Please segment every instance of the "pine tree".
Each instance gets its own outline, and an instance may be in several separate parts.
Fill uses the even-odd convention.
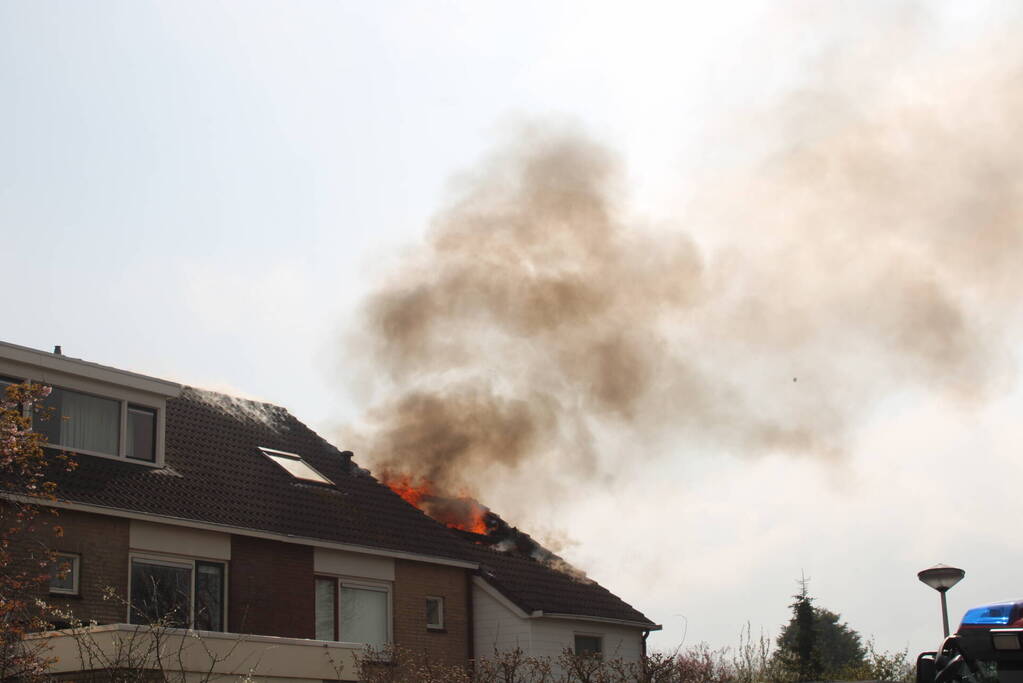
[[[778,648],[776,655],[782,667],[800,682],[820,680],[822,673],[816,626],[816,616],[813,600],[808,593],[808,579],[803,575],[799,581],[800,591],[794,596],[795,602],[790,605],[792,609],[792,617],[788,626],[784,628],[778,638]]]
[[[777,639],[776,662],[794,681],[812,681],[839,678],[865,666],[866,655],[861,636],[846,624],[840,621],[840,615],[816,605],[808,593],[808,580],[804,577],[798,581],[800,590],[791,606],[792,618],[782,629]]]

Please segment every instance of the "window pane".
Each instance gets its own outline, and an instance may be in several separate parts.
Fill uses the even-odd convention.
[[[72,594],[76,592],[76,578],[78,563],[78,558],[70,555],[58,555],[50,572],[50,582],[49,586],[51,591],[55,592]]]
[[[341,586],[341,611],[340,615],[341,629],[340,637],[342,642],[364,643],[375,648],[383,648],[388,643],[388,600],[386,591]]]
[[[34,429],[45,436],[49,444],[68,448],[92,451],[117,456],[120,426],[120,405],[118,401],[106,399],[54,387],[49,397],[41,403],[43,412],[41,418],[34,421]]]
[[[128,412],[127,437],[127,457],[151,462],[155,460],[155,428],[156,416],[154,410],[129,405]]]
[[[196,573],[195,628],[200,630],[217,631],[224,631],[223,619],[224,603],[223,599],[224,585],[224,565],[219,563],[196,562]]]
[[[426,614],[427,626],[438,627],[442,627],[442,609],[443,601],[439,598],[426,598]]]
[[[191,576],[191,568],[153,564],[143,561],[135,560],[132,564],[131,589],[131,623],[142,624],[153,624],[161,621],[168,625],[184,627],[189,624]]]
[[[575,653],[580,655],[591,654],[600,654],[602,651],[602,639],[598,636],[591,636],[575,635]]]
[[[329,484],[334,483],[317,472],[299,457],[295,455],[269,449],[263,447],[259,447],[261,452],[284,469],[295,478]]]
[[[330,641],[336,640],[335,623],[336,605],[335,600],[337,579],[317,578],[315,584],[315,617],[316,639]]]

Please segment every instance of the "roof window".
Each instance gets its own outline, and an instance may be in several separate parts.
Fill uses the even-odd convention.
[[[295,478],[303,480],[333,485],[333,482],[321,474],[309,465],[297,454],[282,451],[263,447],[258,447],[263,454],[281,467]]]

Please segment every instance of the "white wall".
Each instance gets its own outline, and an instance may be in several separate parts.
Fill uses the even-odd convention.
[[[487,590],[474,582],[472,591],[474,626],[474,649],[476,658],[485,658],[493,655],[495,648],[499,651],[509,651],[520,648],[528,654],[531,648],[531,625],[530,620],[518,615],[493,594],[493,589]]]
[[[642,631],[634,628],[589,621],[545,618],[532,619],[532,656],[557,658],[567,649],[574,650],[574,638],[576,634],[599,636],[603,638],[603,654],[605,659],[621,659],[625,661],[638,661],[642,654]]]
[[[230,534],[194,529],[186,527],[130,520],[129,543],[132,551],[146,551],[184,556],[189,558],[223,560],[231,560],[231,541]]]
[[[395,563],[393,558],[320,548],[314,548],[314,571],[319,574],[354,577],[369,578],[385,581],[394,581],[395,575]]]
[[[478,580],[473,583],[474,643],[476,657],[485,658],[493,655],[495,648],[499,651],[509,651],[519,647],[529,656],[556,659],[567,649],[573,651],[575,634],[602,636],[604,658],[638,662],[642,655],[642,629],[591,621],[545,617],[529,618],[500,595],[492,586],[482,585]]]

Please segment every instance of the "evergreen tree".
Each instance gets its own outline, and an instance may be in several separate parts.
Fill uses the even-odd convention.
[[[866,652],[859,634],[841,621],[839,614],[815,605],[807,590],[808,580],[804,577],[799,581],[800,589],[792,606],[792,618],[782,629],[777,640],[778,648],[775,653],[776,662],[797,681],[814,681],[839,677],[863,666],[866,661]]]

